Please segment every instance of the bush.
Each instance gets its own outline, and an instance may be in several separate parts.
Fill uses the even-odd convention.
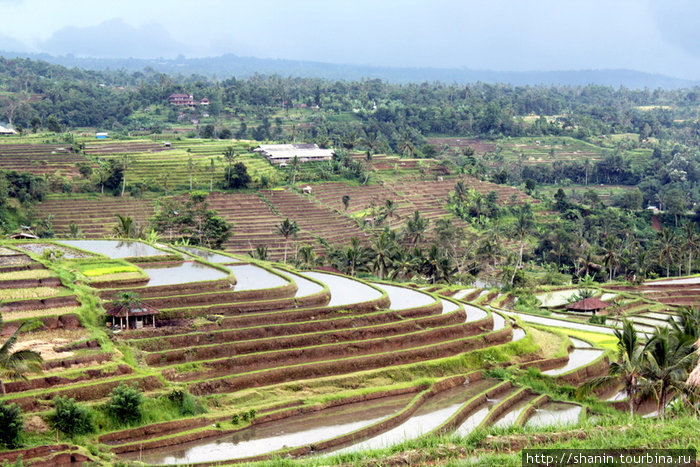
[[[91,433],[95,431],[94,421],[94,416],[91,410],[84,405],[76,403],[74,399],[65,397],[58,396],[54,398],[55,411],[54,414],[50,415],[49,420],[53,427],[70,436]]]
[[[197,403],[193,395],[185,390],[175,389],[166,397],[178,408],[181,415],[194,415],[203,412],[202,408]]]
[[[21,409],[17,404],[8,404],[2,403],[0,406],[0,445],[10,448],[14,448],[18,446],[21,440],[21,436],[24,430],[24,426]]]
[[[107,405],[107,412],[113,419],[122,424],[131,424],[142,420],[142,410],[141,406],[143,402],[143,396],[141,391],[136,384],[129,386],[122,382],[118,387],[114,388],[110,395],[110,399]]]

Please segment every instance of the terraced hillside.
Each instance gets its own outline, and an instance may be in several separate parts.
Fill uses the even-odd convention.
[[[236,153],[235,162],[242,162],[246,165],[249,175],[258,182],[262,176],[274,184],[279,178],[277,170],[258,154],[251,151],[258,143],[247,141],[213,141],[187,139],[186,141],[156,142],[150,140],[93,142],[86,143],[85,154],[106,159],[114,158],[123,160],[126,155],[128,162],[126,172],[126,179],[171,190],[175,188],[189,188],[191,180],[193,188],[208,189],[212,183],[215,185],[223,180],[228,161],[224,160],[223,153],[227,148],[232,147]]]
[[[605,370],[607,362],[601,351],[575,350],[586,343],[574,344],[571,362],[566,354],[566,339],[552,335],[547,338],[561,343],[558,351],[543,351],[537,343],[545,331],[525,331],[495,310],[513,301],[497,292],[444,290],[448,296],[386,283],[368,283],[353,278],[316,271],[296,271],[264,263],[251,264],[234,257],[192,248],[175,252],[159,245],[87,240],[40,244],[18,243],[30,256],[15,248],[3,250],[4,263],[41,281],[56,280],[37,258],[48,248],[65,252],[61,260],[42,260],[58,270],[80,271],[92,290],[72,281],[70,288],[83,296],[88,289],[106,302],[122,291],[137,292],[147,306],[159,309],[155,326],[135,324],[135,328],[107,331],[109,346],[88,337],[92,331],[105,336],[101,319],[94,328],[87,309],[78,310],[83,337],[58,345],[53,335],[37,333],[23,338],[29,347],[34,339],[46,345],[46,373],[12,386],[0,400],[19,404],[25,412],[44,417],[51,411],[53,396],[64,395],[89,404],[96,410],[119,382],[136,383],[150,400],[159,400],[175,388],[186,389],[209,407],[209,414],[152,420],[138,428],[104,428],[95,435],[103,456],[116,455],[159,463],[255,459],[272,455],[298,455],[340,449],[354,449],[388,440],[395,442],[398,433],[467,432],[479,426],[523,424],[550,400],[514,384],[491,379],[481,370],[502,363],[538,366],[559,380],[577,383]],[[272,423],[275,427],[290,425],[289,432],[308,433],[296,441],[270,434],[271,442],[259,442]],[[349,424],[332,423],[322,434],[310,434],[313,425],[343,412]],[[236,450],[213,449],[210,437],[237,436]],[[1,290],[20,290],[24,284],[0,279]],[[133,356],[126,360],[100,347],[116,347]],[[190,448],[169,461],[174,446],[182,444]],[[241,442],[248,439],[257,447],[242,448]],[[471,297],[482,305],[469,304],[460,299]],[[241,410],[253,412],[240,421]],[[24,449],[25,459],[34,454]]]
[[[70,144],[0,144],[0,168],[39,175],[57,174],[70,178],[80,177],[77,164],[90,162],[84,155],[75,153]]]

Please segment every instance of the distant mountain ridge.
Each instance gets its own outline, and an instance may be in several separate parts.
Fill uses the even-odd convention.
[[[10,52],[0,52],[6,58],[20,57],[44,61],[62,66],[96,70],[123,69],[131,72],[151,68],[162,73],[188,75],[195,74],[222,79],[233,77],[247,78],[257,73],[266,75],[277,74],[284,76],[348,81],[366,79],[379,79],[394,83],[444,82],[465,84],[477,82],[500,83],[518,86],[527,85],[549,85],[582,86],[593,84],[616,87],[622,86],[635,89],[650,88],[663,88],[670,89],[700,86],[700,81],[690,80],[626,69],[539,71],[497,71],[460,68],[449,69],[435,68],[409,68],[354,65],[280,59],[263,59],[252,57],[242,57],[231,54],[208,58],[141,59],[127,58],[123,59],[76,57],[71,55],[59,56]]]

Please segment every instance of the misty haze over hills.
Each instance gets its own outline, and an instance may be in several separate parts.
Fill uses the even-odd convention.
[[[0,55],[9,58],[21,57],[44,61],[55,64],[92,70],[121,69],[129,71],[140,71],[146,68],[169,74],[191,75],[196,74],[212,78],[224,79],[232,77],[246,78],[255,74],[321,78],[332,80],[345,80],[378,79],[395,83],[441,82],[466,84],[476,82],[501,83],[516,85],[568,85],[573,86],[593,84],[616,87],[639,88],[686,88],[700,85],[700,81],[689,80],[662,75],[622,69],[541,71],[496,71],[461,68],[429,68],[383,67],[361,65],[335,64],[307,61],[245,57],[228,54],[216,57],[198,58],[186,58],[182,56],[175,59],[99,58],[8,52],[2,51]]]

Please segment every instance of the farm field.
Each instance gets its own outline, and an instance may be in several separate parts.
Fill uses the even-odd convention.
[[[27,382],[7,382],[1,401],[18,404],[28,416],[46,418],[57,395],[71,397],[99,412],[111,390],[123,382],[139,387],[151,407],[158,407],[176,387],[189,392],[207,412],[182,416],[169,411],[151,415],[137,426],[123,427],[104,420],[92,438],[101,447],[89,453],[65,446],[63,452],[74,450],[89,458],[145,460],[150,463],[260,460],[271,457],[346,452],[458,431],[462,436],[491,427],[523,427],[540,408],[547,410],[556,398],[515,380],[498,379],[505,374],[549,374],[555,383],[577,385],[606,372],[614,346],[603,330],[610,326],[571,325],[578,317],[559,312],[546,319],[558,324],[530,326],[529,315],[511,310],[512,301],[501,293],[472,288],[440,295],[439,288],[409,289],[397,284],[369,283],[350,277],[316,271],[299,271],[262,262],[246,263],[243,257],[219,257],[216,266],[200,265],[220,274],[189,277],[186,271],[165,283],[131,283],[118,277],[96,290],[77,280],[65,285],[79,300],[75,308],[35,307],[23,318],[19,302],[8,303],[5,330],[26,319],[42,323],[21,336],[19,347],[39,350],[45,358],[43,375],[31,376]],[[144,257],[128,253],[128,262],[100,257],[50,260],[33,254],[28,242],[3,244],[4,256],[26,256],[65,279],[79,267],[82,272],[141,269],[153,278],[159,267],[175,268],[200,261],[195,249],[166,251],[168,260],[149,264],[147,249],[139,247]],[[644,296],[646,307],[634,307],[628,316],[655,319],[672,316],[681,290],[693,293],[696,284],[690,278],[685,286],[657,281],[605,294],[608,300],[623,292],[627,297]],[[143,322],[130,329],[105,328],[101,309],[121,292],[138,293],[144,305],[159,310],[154,326]],[[585,405],[595,412],[624,406],[625,402],[585,402],[563,397],[564,409]],[[79,243],[83,252],[104,252],[105,245],[87,241]],[[6,294],[25,295],[24,286],[0,283]],[[50,280],[40,267],[33,281]],[[112,242],[114,251],[135,246]],[[57,241],[55,246],[70,249],[71,242]],[[70,328],[51,325],[66,318]],[[284,435],[267,428],[285,426]],[[102,305],[86,305],[95,296]],[[0,457],[12,460],[10,451]]]

